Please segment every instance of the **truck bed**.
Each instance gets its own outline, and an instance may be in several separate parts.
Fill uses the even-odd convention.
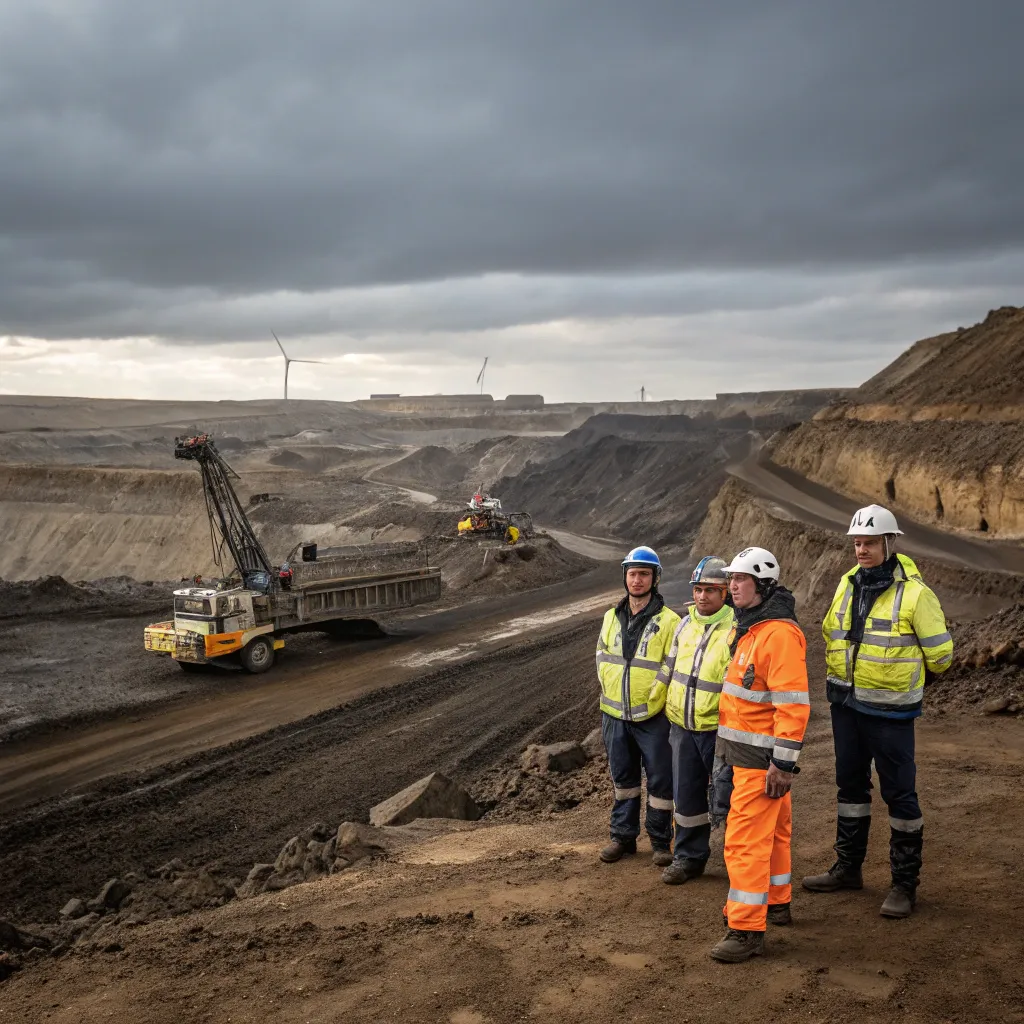
[[[271,595],[271,613],[282,631],[311,623],[349,617],[364,617],[373,613],[410,607],[437,600],[441,593],[441,572],[436,567],[419,568],[330,579],[312,579],[304,573],[301,581],[290,590]]]

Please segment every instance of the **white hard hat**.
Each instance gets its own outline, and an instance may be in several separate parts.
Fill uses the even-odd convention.
[[[759,547],[750,547],[743,550],[734,557],[731,563],[723,570],[726,574],[735,573],[745,573],[762,580],[771,580],[778,581],[780,576],[778,561],[774,555],[766,549]]]
[[[894,514],[880,505],[873,504],[858,510],[852,518],[848,532],[848,536],[881,536],[891,534],[901,535],[902,531],[899,528]]]

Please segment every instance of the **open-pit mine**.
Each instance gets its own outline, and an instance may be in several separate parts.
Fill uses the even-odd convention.
[[[546,404],[541,396],[382,398],[351,403],[288,401],[196,403],[0,397],[0,1021],[436,1021],[607,1020],[1024,1021],[1019,945],[1024,806],[1024,309],[1002,308],[970,327],[918,342],[868,381],[828,391],[753,392],[677,402]],[[778,555],[808,642],[812,717],[794,795],[794,877],[827,864],[834,838],[835,784],[820,623],[838,579],[853,563],[845,530],[852,510],[871,501],[893,509],[905,531],[901,543],[943,602],[955,644],[953,667],[927,687],[916,755],[929,843],[916,913],[909,921],[887,922],[873,911],[889,883],[878,837],[865,870],[865,889],[824,899],[794,888],[793,927],[770,932],[770,953],[736,972],[709,961],[727,887],[719,830],[705,877],[668,889],[647,858],[600,865],[612,790],[602,745],[593,655],[601,614],[622,595],[621,556],[636,543],[656,546],[665,564],[665,601],[682,610],[697,558],[763,544]],[[488,530],[458,529],[487,512]]]

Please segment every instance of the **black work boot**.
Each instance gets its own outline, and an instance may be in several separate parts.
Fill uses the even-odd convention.
[[[824,873],[817,875],[807,876],[802,879],[802,886],[806,889],[813,892],[828,893],[844,889],[863,889],[862,875],[860,866],[847,865],[837,861]]]
[[[911,915],[916,901],[916,894],[922,862],[923,828],[911,833],[891,828],[890,845],[890,861],[892,880],[892,889],[879,911],[884,916],[894,918],[903,918]]]
[[[666,847],[654,847],[652,854],[652,862],[655,867],[665,867],[671,864],[673,860],[671,850]]]
[[[769,924],[776,926],[787,926],[792,923],[791,908],[791,904],[787,902],[783,904],[768,905],[767,920]]]
[[[623,856],[636,854],[636,845],[635,841],[622,840],[613,838],[609,844],[601,849],[599,856],[601,861],[608,863],[612,863],[620,860]]]
[[[750,959],[754,956],[764,954],[764,932],[745,931],[729,928],[725,936],[711,949],[710,956],[717,961],[727,963],[739,963]]]
[[[681,859],[672,861],[665,869],[662,874],[662,881],[667,884],[678,885],[699,877],[705,872],[705,861]]]

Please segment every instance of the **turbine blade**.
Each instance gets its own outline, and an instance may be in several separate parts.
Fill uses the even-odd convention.
[[[282,354],[286,360],[288,359],[287,355],[278,337],[274,331],[271,331],[272,335],[274,338]]]

